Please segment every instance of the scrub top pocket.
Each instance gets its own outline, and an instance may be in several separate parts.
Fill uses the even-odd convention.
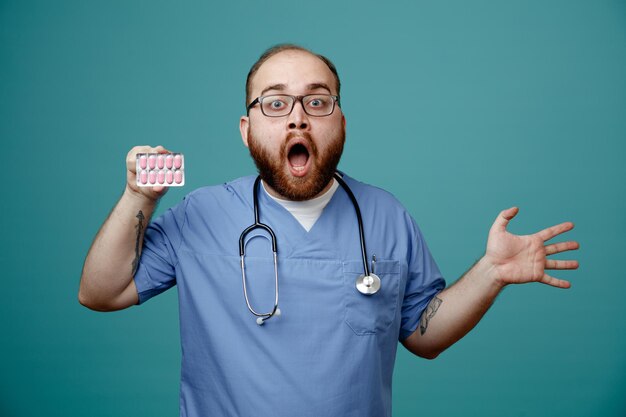
[[[343,280],[345,319],[346,324],[359,336],[379,333],[385,331],[395,319],[399,306],[399,297],[400,265],[398,261],[377,260],[375,273],[381,280],[381,288],[377,293],[370,295],[365,295],[359,292],[356,287],[356,279],[363,274],[363,265],[361,261],[347,262],[343,264]]]

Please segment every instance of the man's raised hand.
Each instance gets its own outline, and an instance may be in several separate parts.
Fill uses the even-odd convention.
[[[549,244],[545,243],[558,235],[573,230],[574,224],[570,222],[562,223],[542,230],[531,235],[518,236],[508,232],[506,228],[509,222],[520,211],[516,206],[500,212],[491,228],[489,234],[485,259],[491,267],[490,271],[495,279],[502,285],[532,282],[539,282],[559,288],[568,288],[572,285],[565,280],[555,278],[547,274],[545,270],[555,270],[576,269],[579,265],[577,260],[557,260],[547,259],[547,256],[579,248],[578,242],[570,241]]]

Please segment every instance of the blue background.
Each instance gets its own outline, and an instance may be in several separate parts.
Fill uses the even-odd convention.
[[[572,289],[564,291],[536,284],[507,288],[477,328],[433,362],[415,358],[400,347],[394,378],[394,416],[622,416],[626,414],[626,283],[622,266],[626,247],[626,5],[624,1],[315,1],[166,2],[162,1],[0,1],[0,131],[2,162],[0,336],[0,416],[172,416],[177,414],[180,355],[175,288],[139,308],[106,314],[91,312],[77,303],[77,289],[83,261],[94,235],[123,191],[125,176],[124,156],[134,144],[161,144],[186,155],[187,186],[171,190],[160,203],[159,213],[195,188],[255,172],[238,132],[238,119],[244,110],[244,82],[249,67],[265,48],[280,42],[295,42],[331,57],[343,81],[342,102],[347,119],[348,142],[340,167],[354,177],[392,191],[417,219],[445,276],[451,283],[482,255],[488,230],[499,210],[517,204],[522,210],[509,229],[522,235],[570,219],[578,225],[567,237],[582,242],[575,256],[581,263],[580,270],[553,274],[573,281]]]

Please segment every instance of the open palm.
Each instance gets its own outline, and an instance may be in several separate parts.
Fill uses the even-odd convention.
[[[531,235],[518,236],[508,232],[506,228],[509,222],[520,211],[516,206],[500,213],[490,229],[485,257],[493,266],[498,280],[503,284],[517,284],[531,282],[539,282],[561,288],[570,288],[570,282],[555,278],[547,274],[544,270],[559,269],[578,269],[578,262],[574,260],[551,260],[546,257],[550,255],[570,250],[578,249],[579,245],[576,241],[570,241],[551,244],[545,244],[545,242],[561,234],[570,230],[574,227],[573,223],[567,222],[547,228]]]

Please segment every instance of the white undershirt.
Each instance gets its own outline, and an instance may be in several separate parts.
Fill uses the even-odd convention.
[[[263,182],[262,181],[263,188],[267,195],[277,202],[292,214],[307,232],[310,230],[321,215],[324,209],[331,199],[340,184],[333,178],[333,182],[329,190],[317,197],[310,200],[302,201],[296,201],[286,200],[275,197],[268,193]]]

